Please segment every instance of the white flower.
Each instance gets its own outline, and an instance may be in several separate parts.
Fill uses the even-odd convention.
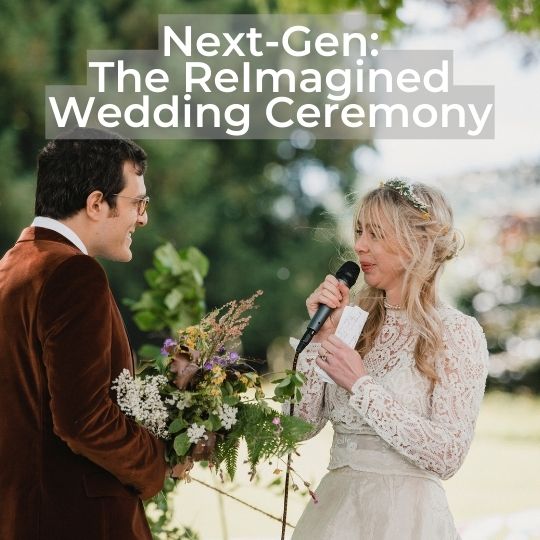
[[[186,394],[180,395],[178,396],[176,406],[178,410],[182,410],[184,409],[191,404],[191,397],[189,394],[185,393]]]
[[[124,369],[120,374],[113,382],[112,387],[117,393],[117,402],[121,410],[127,415],[132,417],[156,436],[162,438],[168,438],[169,434],[167,429],[168,413],[167,408],[159,393],[159,389],[167,383],[166,377],[160,375],[156,376],[148,377],[144,379],[134,379],[128,370]]]
[[[228,430],[237,422],[236,414],[237,416],[238,409],[232,406],[226,405],[228,404],[223,404],[218,410],[218,415],[223,427]]]
[[[193,423],[187,430],[186,432],[191,443],[197,443],[202,438],[206,439],[208,438],[206,434],[206,427]]]
[[[186,432],[191,443],[197,443],[201,438],[208,439],[207,435],[205,434],[206,430],[204,426],[201,426],[195,423],[193,423],[187,430]]]

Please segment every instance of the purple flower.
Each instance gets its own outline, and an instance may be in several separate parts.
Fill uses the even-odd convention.
[[[236,362],[239,358],[239,357],[238,353],[234,352],[230,352],[229,354],[229,358],[230,362]]]
[[[162,347],[161,350],[161,354],[165,356],[169,355],[173,348],[176,347],[177,343],[176,341],[170,338],[167,338],[164,342]]]
[[[204,363],[203,368],[204,369],[209,371],[210,370],[213,368],[213,363],[211,361],[207,361],[209,362]]]

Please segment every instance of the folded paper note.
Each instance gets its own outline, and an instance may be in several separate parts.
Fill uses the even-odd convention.
[[[335,334],[338,337],[351,348],[355,348],[362,331],[364,325],[368,317],[368,313],[357,306],[346,306],[338,324]],[[315,365],[314,370],[323,381],[332,384],[336,384],[325,371],[317,365]]]
[[[353,348],[355,347],[361,334],[364,325],[368,316],[368,312],[357,306],[346,306],[336,329],[335,335],[341,339],[344,343]],[[336,384],[323,369],[315,364],[314,370],[323,381],[332,384]],[[299,341],[291,337],[289,341],[293,348],[297,347]]]

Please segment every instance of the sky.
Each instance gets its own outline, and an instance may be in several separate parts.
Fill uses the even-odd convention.
[[[399,15],[405,22],[413,24],[413,30],[403,33],[392,47],[408,50],[419,49],[452,49],[454,53],[454,83],[462,84],[495,85],[495,112],[496,134],[494,140],[376,140],[376,152],[362,148],[356,158],[362,165],[362,171],[368,176],[386,177],[398,175],[429,181],[431,177],[447,177],[470,171],[480,171],[509,168],[520,163],[534,163],[540,161],[539,129],[540,117],[540,61],[523,67],[526,37],[507,34],[501,22],[494,18],[487,18],[462,28],[450,27],[450,11],[434,3],[416,0],[408,0]]]

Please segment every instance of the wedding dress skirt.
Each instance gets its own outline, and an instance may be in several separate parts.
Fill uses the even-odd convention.
[[[316,491],[318,503],[310,502],[298,523],[291,539],[295,540],[460,540],[449,510],[445,493],[440,481],[435,475],[416,466],[393,449],[378,436],[345,432],[334,434],[329,470],[322,480]]]

